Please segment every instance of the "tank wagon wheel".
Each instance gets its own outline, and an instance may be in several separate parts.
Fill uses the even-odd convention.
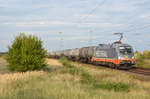
[[[89,64],[93,64],[93,63],[90,59],[88,62]]]
[[[87,58],[86,62],[89,64],[91,64],[92,63],[90,58]]]
[[[94,61],[91,63],[94,65],[96,65],[96,62]]]

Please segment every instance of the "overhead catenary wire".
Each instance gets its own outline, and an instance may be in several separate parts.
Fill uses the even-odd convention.
[[[148,25],[144,25],[143,27],[137,27],[136,29],[140,29],[144,29],[148,27],[150,27],[150,24],[146,24]],[[127,31],[125,32],[130,32],[134,30],[135,30],[135,27],[134,29]]]
[[[132,27],[130,30],[120,31],[119,32],[123,32],[123,33],[130,32],[136,29],[135,28],[137,29],[144,29],[150,26],[150,24],[147,25],[143,27],[140,27],[140,28],[138,26],[140,26],[140,25],[137,25],[133,23],[136,20],[130,20],[131,23],[129,23],[130,25],[128,27]],[[150,9],[150,8],[147,8],[146,10]],[[135,17],[133,14],[132,17]],[[150,16],[147,16],[147,17],[150,17]],[[112,30],[110,32],[112,32]],[[133,28],[133,27],[135,27]],[[143,12],[142,12],[143,13]],[[130,19],[130,18],[129,18]],[[105,31],[104,31],[105,32]],[[116,31],[115,32],[116,32]]]
[[[88,16],[86,16],[83,18],[81,19],[84,20],[80,23],[84,23],[84,21],[90,17],[90,15],[96,11],[96,9],[104,4],[106,0],[104,0],[101,2],[90,11],[87,15]],[[134,26],[135,28],[134,28],[130,30],[124,31],[120,31],[123,32],[131,32],[132,30],[136,30],[134,29],[136,28],[141,29],[147,28],[148,26],[147,25],[143,27],[139,27],[141,28],[137,27],[137,25],[133,24],[128,25],[131,27]],[[93,40],[95,40],[94,37]],[[90,43],[88,44],[91,45]],[[90,42],[90,40],[88,41]],[[114,30],[114,32],[115,32],[115,31]],[[113,33],[113,32],[112,31],[112,33]],[[87,42],[87,41],[86,40],[86,42]]]
[[[83,20],[77,23],[79,24],[83,24],[84,23],[86,19],[88,19],[91,14],[95,12],[97,8],[102,7],[100,6],[104,5],[107,0],[103,0],[99,3],[90,11],[88,12],[90,13],[86,14],[88,15],[81,19]],[[89,38],[89,44],[87,45],[92,45],[93,41],[92,35],[93,37],[92,32],[93,31],[90,31]]]
[[[86,16],[82,19],[83,21],[87,19],[96,9],[104,4],[107,0],[104,0],[101,2],[88,13],[87,16]],[[136,25],[135,24],[131,24],[130,27],[132,27],[132,26],[135,27]],[[120,31],[123,32],[130,32],[130,30],[126,31]],[[146,8],[149,9],[150,9],[150,8]],[[132,17],[134,17],[133,15]],[[81,23],[83,23],[82,21]],[[150,16],[149,15],[149,17],[150,17]],[[134,29],[135,28],[133,28],[133,29]]]
[[[131,28],[130,30],[123,31],[119,31],[125,33],[132,32],[136,30],[142,29],[140,30],[142,30],[146,28],[149,28],[150,26],[150,24],[145,24],[147,25],[142,26],[139,24],[137,25],[133,23],[133,25],[132,22],[134,22],[136,20],[132,21],[131,19],[131,23],[130,22],[128,27],[132,27]],[[90,15],[90,14],[86,17],[84,18],[87,19]],[[97,8],[96,6],[95,8]],[[150,17],[149,15],[148,17]],[[91,10],[91,12],[92,12],[92,11]]]
[[[89,12],[87,15],[88,16],[86,16],[81,20],[86,20],[91,14],[95,12],[96,9],[104,4],[105,4],[106,0],[104,0],[101,2],[95,7],[90,11]],[[81,21],[81,23],[82,23],[82,22]]]
[[[138,26],[142,26],[139,24],[139,25],[135,24],[134,22],[138,20],[133,20],[132,18],[136,19],[134,17],[136,17],[137,16],[137,14],[135,15],[129,16],[132,17],[132,18],[128,18],[128,19],[132,19],[132,20],[130,20],[130,23],[128,22],[129,26],[128,27],[131,27],[131,29],[130,30],[121,31],[125,33],[127,32],[130,32],[136,29],[135,28],[138,29]],[[149,10],[150,8],[146,8],[144,11],[144,12],[142,11],[142,13],[145,13],[145,11]],[[150,15],[146,17],[150,17]],[[141,13],[141,12],[140,12]],[[128,21],[129,21],[129,20]],[[150,25],[150,24],[149,25]]]
[[[136,27],[138,26],[131,21],[133,23],[131,24],[130,22],[130,27],[131,27],[133,28],[131,30],[125,31],[123,32],[129,32],[133,30],[134,30],[136,29],[132,27]],[[144,11],[146,11],[150,9],[150,8],[146,8]],[[146,17],[150,17],[150,15],[148,16]],[[135,17],[137,16],[133,16],[131,17]],[[143,13],[145,12],[141,12]],[[150,25],[150,24],[149,23],[149,25]]]

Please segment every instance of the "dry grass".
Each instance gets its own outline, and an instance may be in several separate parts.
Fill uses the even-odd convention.
[[[80,79],[82,79],[77,75],[72,75],[68,73],[63,74],[59,72],[59,70],[54,72],[36,71],[21,73],[1,74],[0,75],[0,99],[51,99],[100,99],[150,99],[150,94],[149,96],[150,90],[150,81],[148,80],[141,80],[136,78],[139,78],[132,75],[128,75],[124,73],[118,71],[107,69],[103,69],[105,68],[98,69],[89,65],[84,64],[72,63],[76,65],[75,66],[79,67],[81,66],[94,77],[97,79],[105,81],[121,82],[123,83],[130,84],[131,86],[130,90],[127,92],[117,92],[112,90],[98,89],[91,89],[88,85],[84,85],[80,83]],[[57,60],[53,59],[48,59],[49,68],[60,67],[62,67],[57,69],[62,69],[63,66]]]
[[[41,76],[46,72],[40,71],[31,71],[33,72],[30,71],[28,72],[22,73],[18,73],[6,74],[0,75],[0,84],[7,83],[12,83],[12,81],[17,81],[23,79],[28,79],[29,77],[36,76]]]
[[[62,65],[58,60],[54,59],[48,59],[46,60],[48,65],[51,66],[57,66],[62,67]]]
[[[80,77],[78,76],[74,76],[70,74],[59,74],[55,76],[52,76],[51,79],[53,80],[62,81],[71,80],[69,81],[79,82],[80,81]]]

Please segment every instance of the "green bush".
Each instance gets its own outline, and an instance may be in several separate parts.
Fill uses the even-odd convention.
[[[45,51],[43,47],[42,49],[42,41],[37,38],[36,36],[30,35],[26,35],[23,33],[20,34],[20,35],[16,37],[11,46],[8,47],[8,53],[7,58],[8,64],[9,62],[8,68],[13,71],[19,71],[24,72],[30,70],[35,70],[40,69],[46,66],[45,62],[46,56],[46,49]]]

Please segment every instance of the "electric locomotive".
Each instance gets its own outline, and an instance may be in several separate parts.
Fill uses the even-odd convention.
[[[111,67],[120,68],[131,68],[135,63],[134,52],[132,46],[130,45],[119,42],[115,42],[111,44],[98,44],[100,45],[96,47],[95,50],[93,57],[91,59],[92,63],[97,64],[106,65]]]

